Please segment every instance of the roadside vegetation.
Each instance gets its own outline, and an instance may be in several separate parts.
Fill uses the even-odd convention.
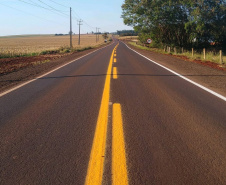
[[[169,47],[176,48],[174,47],[183,48],[190,51],[192,47],[196,50],[201,50],[205,48],[215,53],[221,50],[226,53],[226,0],[210,0],[206,1],[202,0],[182,0],[178,1],[166,0],[161,0],[157,1],[153,0],[126,0],[122,6],[123,11],[122,16],[126,25],[134,27],[135,32],[139,32],[139,41],[144,44],[149,37],[153,41],[152,45],[155,47],[164,48]]]
[[[193,61],[194,60],[198,60],[203,62],[207,62],[207,61],[216,63],[217,64],[222,64],[221,68],[222,67],[225,67],[226,61],[226,56],[223,56],[222,59],[222,63],[220,63],[220,58],[219,53],[215,53],[212,51],[206,52],[205,60],[202,52],[195,52],[195,50],[192,56],[192,51],[184,50],[183,52],[180,47],[179,49],[178,47],[177,52],[173,51],[169,52],[162,48],[157,47],[153,47],[152,45],[141,44],[143,43],[137,41],[131,40],[130,39],[129,43],[137,48],[150,51],[158,52],[158,53],[174,55],[185,59],[189,59]],[[123,39],[123,37],[120,38]],[[128,40],[128,39],[129,38],[125,39]]]

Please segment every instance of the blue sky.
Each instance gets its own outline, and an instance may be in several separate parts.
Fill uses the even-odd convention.
[[[95,32],[97,26],[103,33],[104,31],[113,32],[118,30],[129,29],[133,29],[123,24],[123,19],[119,17],[121,17],[121,5],[123,4],[124,0],[56,0],[0,0],[0,20],[1,24],[0,29],[0,36],[12,35],[31,34],[44,34],[67,33],[69,32],[69,8],[72,7],[73,23],[73,32],[77,34],[78,30],[77,20],[82,19],[84,24],[81,27],[81,32],[85,33],[93,31]],[[45,7],[43,8],[37,6],[39,6]]]

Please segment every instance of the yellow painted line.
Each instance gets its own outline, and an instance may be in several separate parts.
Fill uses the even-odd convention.
[[[117,79],[118,78],[117,71],[117,67],[113,67],[113,79]]]
[[[85,183],[87,185],[101,185],[102,181],[103,172],[104,166],[105,151],[106,145],[107,125],[108,121],[108,114],[110,91],[110,84],[112,67],[113,59],[113,51],[112,53],[109,64],[106,77],[105,84],[102,97],[101,104],[98,117],[95,133],[91,152],[88,168]]]
[[[114,58],[115,57],[118,55],[114,54]]]
[[[113,104],[113,111],[112,130],[112,173],[113,177],[112,180],[113,180],[112,184],[115,185],[128,185],[128,177],[127,172],[126,159],[125,146],[123,130],[123,125],[121,109],[121,105],[119,104]]]
[[[117,61],[115,57],[114,59],[114,63],[118,62]]]

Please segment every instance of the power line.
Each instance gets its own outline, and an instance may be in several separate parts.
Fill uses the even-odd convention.
[[[21,0],[18,1],[20,1],[27,4],[41,8],[48,10],[51,10],[47,8],[46,8],[35,3],[35,5],[34,2],[30,0],[32,2],[34,3],[31,3]]]
[[[46,10],[50,11],[54,13],[58,13],[56,14],[63,16],[67,18],[70,16],[68,15],[62,12],[65,12],[60,10],[59,10],[50,5],[46,3],[41,0],[37,0],[41,3],[45,5],[45,6],[43,6],[33,1],[34,0],[28,0],[31,2],[24,1],[26,0],[18,0],[29,5],[34,6],[40,8],[42,8]],[[71,19],[75,19],[77,21],[81,20],[81,17],[74,11],[71,13],[75,16],[72,17],[76,17]],[[90,30],[92,30],[96,28],[92,26],[85,21],[83,21],[86,26],[90,28]],[[52,0],[48,0],[50,1],[61,6],[66,7],[66,6]],[[45,7],[46,5],[48,7]]]
[[[95,27],[91,26],[85,21],[83,22],[89,27],[93,29],[95,29]]]
[[[54,10],[64,15],[68,16],[68,15],[59,10],[58,10],[51,6],[47,4],[40,0],[37,0],[40,2],[44,4]]]
[[[73,18],[74,20],[79,21],[81,18],[83,21],[84,25],[85,25],[90,28],[91,31],[95,30],[95,27],[94,27],[89,24],[83,19],[78,15],[78,12],[77,14],[74,10],[72,13],[75,18]]]
[[[74,10],[73,12],[76,18],[77,16],[80,20],[81,18]]]
[[[66,6],[56,2],[52,0],[48,0],[50,1],[61,6],[65,7],[66,8],[70,8]]]
[[[39,7],[41,6],[36,2],[32,1],[34,0],[28,0],[34,4],[31,5],[35,5]],[[45,8],[44,6],[43,8]],[[50,10],[49,8],[48,10]]]
[[[32,16],[43,20],[57,24],[64,25],[62,24],[61,23],[46,19],[35,15],[21,10],[7,5],[0,3],[2,5],[9,8],[22,12],[26,14],[28,14]]]
[[[77,21],[82,20],[80,16],[76,13],[73,11],[72,14],[73,14],[73,18],[72,19]],[[96,28],[91,26],[85,21],[82,22],[90,28],[88,29],[92,31]],[[81,27],[81,29],[83,32],[87,32],[88,31],[84,31]]]
[[[75,11],[71,12],[73,13],[76,18],[77,16],[76,20],[78,21],[80,19],[82,19]],[[85,21],[83,20],[84,24],[88,26],[89,28],[94,29],[96,28],[90,25]],[[77,19],[77,18],[78,18],[78,19]]]
[[[33,3],[30,3],[26,1],[22,0],[18,0],[26,4],[40,8],[42,8],[46,10],[50,11],[54,13],[56,13],[61,16],[63,16],[67,18],[68,18],[68,15],[61,12],[57,10],[57,12],[52,10],[55,8],[48,9],[50,8],[48,8],[44,7],[36,3],[34,4],[35,3],[33,1],[29,0],[32,2],[33,2]],[[59,14],[60,13],[62,14]]]
[[[77,21],[80,19],[76,16],[75,15],[72,11],[73,16],[72,20],[73,19]]]

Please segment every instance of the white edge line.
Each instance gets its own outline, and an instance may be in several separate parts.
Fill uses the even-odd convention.
[[[40,76],[36,77],[35,78],[35,79],[30,80],[26,82],[16,86],[17,87],[14,87],[2,93],[0,93],[0,97],[1,97],[7,94],[20,88],[28,84],[41,78],[53,72],[57,71],[57,70],[66,66],[78,60],[91,54],[98,51],[110,46],[116,42],[113,42],[113,43],[102,48],[96,50],[89,53],[74,60],[70,61],[69,62],[54,69]]]
[[[197,83],[191,80],[176,72],[156,62],[143,55],[136,51],[132,49],[126,44],[123,42],[128,48],[136,53],[150,61],[155,64],[167,70],[181,78],[187,81],[200,88],[206,91],[219,98],[225,101],[226,101],[226,97],[224,97],[224,96],[217,93]]]

